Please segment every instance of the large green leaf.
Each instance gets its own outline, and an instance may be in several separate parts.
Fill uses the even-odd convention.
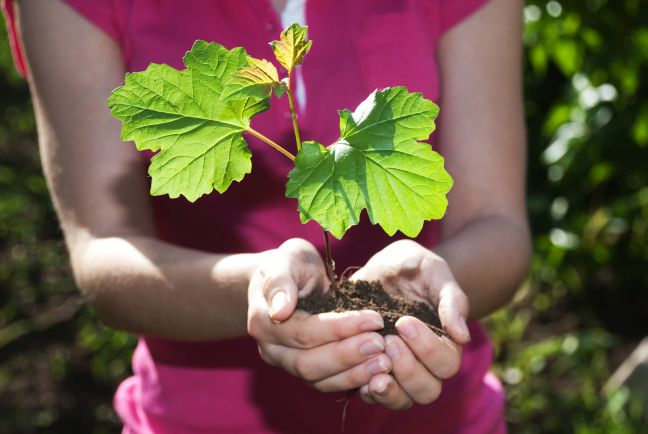
[[[222,193],[228,188],[232,181],[240,181],[251,169],[251,154],[241,133],[249,127],[252,116],[268,108],[268,97],[245,95],[238,99],[221,99],[225,85],[239,69],[250,66],[250,59],[242,48],[228,50],[218,44],[197,41],[184,58],[185,70],[180,71],[166,65],[151,64],[145,71],[126,75],[124,86],[115,90],[107,102],[114,116],[123,121],[121,140],[133,140],[139,150],[161,151],[152,158],[149,173],[152,178],[151,195],[167,194],[173,198],[183,195],[191,202],[215,189]]]
[[[285,196],[297,198],[302,221],[314,220],[337,238],[341,238],[348,228],[358,222],[362,210],[366,209],[372,223],[378,224],[391,236],[398,230],[411,237],[420,233],[424,220],[441,219],[447,206],[446,195],[454,182],[443,166],[443,158],[431,149],[430,144],[419,142],[427,139],[435,128],[434,120],[438,113],[438,107],[432,102],[423,98],[420,93],[409,93],[403,86],[374,91],[352,114],[349,110],[340,111],[340,138],[327,148],[313,141],[304,143],[295,160],[296,167],[290,173]]]

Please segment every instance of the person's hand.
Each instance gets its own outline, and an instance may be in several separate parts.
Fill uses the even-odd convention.
[[[281,367],[321,391],[327,392],[349,390],[360,387],[368,383],[371,377],[391,370],[391,359],[384,353],[385,345],[384,337],[374,332],[384,327],[382,316],[373,311],[333,312],[311,315],[299,310],[295,311],[298,295],[306,295],[316,289],[327,288],[329,284],[322,259],[314,246],[303,239],[290,239],[274,251],[268,252],[266,258],[254,273],[248,290],[248,333],[256,339],[261,357],[269,364]]]
[[[391,409],[407,409],[414,403],[426,404],[435,401],[441,392],[442,380],[449,378],[459,370],[461,358],[460,344],[469,343],[470,337],[466,322],[469,306],[467,297],[458,285],[445,261],[440,257],[412,240],[402,240],[393,243],[373,256],[364,267],[354,273],[351,280],[381,281],[387,293],[396,294],[437,307],[441,323],[451,339],[440,337],[418,319],[408,316],[400,318],[396,324],[398,336],[390,335],[386,337],[386,352],[392,361],[392,375],[380,374],[373,376],[369,382],[361,387],[360,394],[364,401],[370,403],[378,402]]]

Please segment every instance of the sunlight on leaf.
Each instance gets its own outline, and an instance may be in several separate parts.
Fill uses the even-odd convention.
[[[240,69],[226,85],[223,96],[224,99],[240,98],[242,96],[255,96],[261,98],[267,97],[274,88],[284,89],[285,84],[279,81],[278,73],[274,65],[265,59],[257,59],[250,57],[249,60],[250,66]],[[283,93],[280,89],[275,91],[279,98]]]
[[[279,41],[272,41],[271,46],[279,63],[291,74],[294,67],[302,63],[304,57],[309,51],[312,45],[312,41],[307,40],[307,26],[301,26],[295,23],[290,26],[281,33]]]
[[[454,182],[443,166],[444,159],[428,145],[419,141],[427,139],[434,130],[438,107],[431,101],[424,99],[420,93],[410,93],[403,87],[395,87],[373,92],[353,113],[348,110],[340,111],[340,138],[327,148],[313,141],[305,142],[295,161],[296,167],[289,175],[286,196],[298,199],[298,206],[303,222],[314,220],[337,238],[341,238],[348,228],[358,223],[362,210],[366,209],[372,223],[380,225],[390,236],[399,230],[407,236],[414,237],[420,232],[425,220],[443,218],[447,205],[446,195]]]
[[[251,169],[251,154],[241,133],[249,126],[251,117],[269,108],[268,98],[251,95],[235,100],[221,100],[225,85],[238,70],[249,66],[249,57],[243,48],[228,50],[219,44],[197,41],[183,59],[187,69],[180,71],[166,65],[151,64],[145,71],[127,74],[124,86],[115,90],[107,102],[114,116],[122,121],[122,140],[133,140],[139,150],[161,151],[152,158],[148,173],[152,177],[151,194],[156,195],[168,194],[172,199],[182,195],[192,202],[215,189],[223,193],[233,181],[240,181]]]

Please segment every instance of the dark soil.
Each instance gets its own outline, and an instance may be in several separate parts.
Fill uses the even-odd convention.
[[[370,282],[360,280],[354,282],[347,279],[337,282],[337,289],[331,288],[325,293],[317,291],[299,300],[297,308],[312,314],[334,311],[338,312],[368,309],[377,311],[383,317],[385,326],[382,330],[378,331],[381,335],[396,334],[395,323],[401,316],[413,316],[424,322],[439,336],[447,335],[443,330],[436,310],[423,303],[411,301],[398,296],[392,296],[386,293],[381,283],[376,281]]]

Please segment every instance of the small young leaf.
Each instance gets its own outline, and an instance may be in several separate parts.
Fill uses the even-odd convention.
[[[256,96],[260,98],[268,97],[273,88],[283,88],[284,84],[279,81],[278,73],[274,65],[265,59],[257,59],[250,57],[248,59],[250,66],[240,69],[225,86],[223,98],[228,99],[238,98],[246,96]]]
[[[281,98],[288,88],[289,86],[289,81],[288,77],[284,77],[280,82],[279,85],[278,85],[273,88],[276,96],[277,98]]]
[[[249,66],[249,57],[244,49],[238,48],[228,50],[218,44],[197,41],[183,59],[186,69],[181,71],[166,65],[151,64],[145,71],[126,75],[124,86],[116,89],[108,100],[108,104],[114,116],[122,121],[122,140],[133,140],[139,150],[161,151],[152,158],[149,173],[152,178],[151,195],[167,194],[173,198],[183,195],[191,202],[215,189],[223,193],[233,181],[240,181],[251,169],[251,154],[241,133],[248,127],[253,116],[267,109],[269,97],[248,96],[235,100],[221,100],[225,83],[240,69]]]
[[[287,87],[283,80],[279,83],[280,84],[273,87],[273,88],[275,95],[277,98],[281,98],[284,94],[287,88]]]
[[[291,74],[294,67],[302,63],[304,57],[311,48],[312,41],[307,40],[307,33],[308,27],[294,23],[281,33],[279,41],[272,41],[271,45],[276,58],[283,67]]]
[[[447,204],[446,195],[454,182],[443,166],[443,158],[420,140],[426,140],[435,128],[434,122],[439,108],[432,102],[423,98],[420,93],[409,93],[403,86],[374,91],[352,114],[349,110],[340,111],[340,139],[326,148],[315,142],[304,142],[295,160],[296,167],[290,172],[285,196],[298,199],[298,207],[303,222],[314,220],[337,238],[341,238],[350,226],[357,224],[362,210],[366,208],[371,222],[380,225],[390,237],[398,230],[411,237],[418,235],[425,220],[443,218]]]

